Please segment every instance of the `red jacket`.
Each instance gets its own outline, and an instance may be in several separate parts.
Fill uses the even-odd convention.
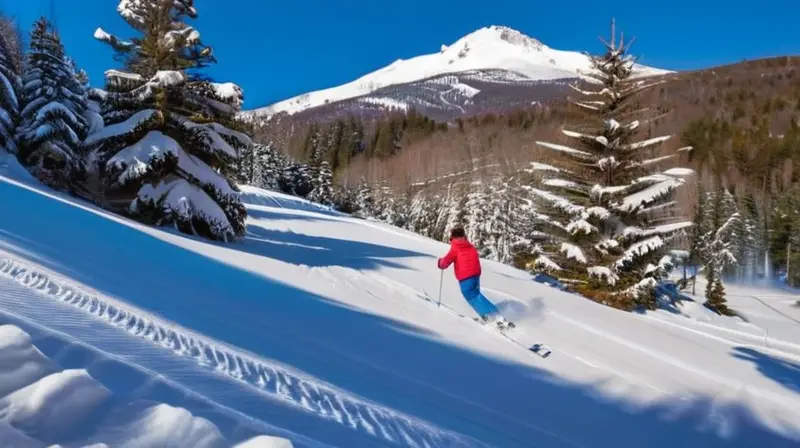
[[[443,258],[438,259],[438,268],[443,269],[449,268],[450,264],[455,263],[455,275],[458,281],[477,276],[481,274],[481,267],[478,252],[469,241],[463,238],[456,238],[451,241],[451,249]]]

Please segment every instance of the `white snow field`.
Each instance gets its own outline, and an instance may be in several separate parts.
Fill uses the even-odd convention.
[[[399,229],[342,215],[292,197],[243,187],[250,214],[247,238],[234,244],[214,243],[138,224],[36,186],[10,164],[0,178],[0,357],[0,446],[82,446],[99,442],[117,446],[280,446],[276,437],[290,440],[294,447],[338,446],[491,447],[788,447],[800,444],[800,311],[789,304],[797,299],[784,292],[728,287],[732,307],[744,313],[750,323],[713,316],[696,304],[642,315],[617,311],[533,282],[529,273],[484,261],[483,291],[519,324],[514,336],[529,343],[544,342],[555,350],[545,360],[472,321],[422,299],[437,296],[440,276],[434,262],[448,246]],[[444,273],[442,303],[472,317],[450,270]]]

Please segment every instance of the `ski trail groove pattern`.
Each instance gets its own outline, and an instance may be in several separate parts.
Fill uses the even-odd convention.
[[[429,423],[364,400],[282,365],[242,352],[161,320],[142,311],[136,311],[106,298],[82,290],[19,261],[4,257],[0,261],[0,274],[51,298],[80,309],[105,322],[122,329],[135,336],[144,338],[181,356],[188,357],[213,370],[254,387],[272,397],[321,417],[392,444],[414,447],[456,446],[474,446],[482,444],[466,436],[434,426]]]

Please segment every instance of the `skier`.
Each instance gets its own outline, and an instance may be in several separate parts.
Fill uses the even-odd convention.
[[[457,227],[451,229],[450,237],[451,249],[443,258],[438,259],[438,267],[442,270],[446,269],[455,262],[455,275],[459,283],[463,296],[484,322],[494,322],[499,329],[513,328],[514,324],[508,321],[500,315],[499,311],[480,291],[480,285],[481,267],[478,252],[467,239],[463,228]]]

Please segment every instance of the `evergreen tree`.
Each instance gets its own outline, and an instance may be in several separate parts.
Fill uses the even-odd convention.
[[[357,204],[356,190],[346,186],[343,186],[336,189],[334,193],[334,203],[333,205],[335,209],[344,213],[353,214],[358,213]]]
[[[706,306],[719,314],[729,315],[730,311],[727,307],[721,275],[725,267],[736,263],[736,259],[732,250],[734,246],[734,231],[740,220],[738,212],[726,218],[725,214],[730,211],[726,199],[724,191],[718,191],[714,196],[714,202],[711,214],[711,228],[706,239],[708,243],[708,261],[706,267],[706,275],[708,282],[706,290]]]
[[[467,196],[462,188],[454,187],[450,185],[437,221],[437,228],[441,229],[441,234],[436,236],[436,240],[446,241],[449,235],[450,230],[457,226],[463,226],[465,222]]]
[[[333,177],[332,172],[327,160],[322,160],[315,169],[315,173],[312,184],[313,184],[313,190],[309,194],[308,199],[321,204],[331,206],[334,204],[334,194]]]
[[[726,266],[724,273],[721,277],[738,280],[741,279],[740,270],[746,255],[745,254],[747,249],[746,242],[745,222],[742,215],[739,210],[737,201],[729,189],[723,188],[720,194],[722,195],[722,215],[723,219],[727,219],[736,215],[737,219],[732,223],[728,239],[730,244],[729,249],[736,262]]]
[[[76,80],[72,64],[66,57],[59,37],[46,20],[42,18],[34,24],[30,39],[30,49],[24,67],[20,122],[17,132],[20,161],[27,166],[31,173],[45,183],[59,189],[70,188],[81,171],[79,148],[91,125],[87,121],[87,96],[83,86]]]
[[[361,178],[357,187],[356,196],[356,215],[366,219],[375,217],[375,200],[373,190],[364,178]]]
[[[759,255],[761,251],[760,237],[763,233],[763,229],[759,228],[759,222],[758,211],[752,195],[747,195],[739,202],[738,209],[741,217],[741,221],[738,231],[741,235],[740,239],[739,250],[736,256],[739,261],[738,268],[738,277],[740,281],[752,281],[755,277],[756,269],[759,263]]]
[[[418,191],[410,201],[408,223],[409,230],[431,238],[437,238],[441,233],[436,227],[438,211],[442,206],[441,202],[439,197],[427,194],[423,191]]]
[[[508,231],[511,255],[514,265],[520,268],[531,268],[535,253],[541,252],[541,244],[549,239],[549,235],[542,231],[541,219],[533,199],[528,197],[526,190],[516,185],[511,189],[507,215]]]
[[[375,196],[374,209],[374,216],[377,220],[394,225],[396,217],[395,199],[393,190],[386,180],[382,180],[380,183]]]
[[[696,294],[695,288],[696,286],[696,275],[699,267],[705,265],[708,257],[707,250],[707,245],[705,239],[708,231],[707,220],[708,200],[708,196],[701,186],[698,190],[697,202],[695,206],[693,223],[690,244],[688,263],[694,268],[693,283],[693,294]]]
[[[255,174],[256,166],[255,167],[256,154],[258,150],[258,144],[252,144],[240,150],[237,160],[237,177],[239,182],[247,184],[254,185],[253,179],[255,178]]]
[[[19,95],[21,91],[21,81],[20,77],[21,67],[19,66],[18,43],[11,40],[16,36],[12,33],[0,32],[0,149],[5,149],[12,153],[17,153],[15,133],[19,117]]]
[[[489,196],[492,195],[494,200],[499,200],[482,182],[475,182],[470,185],[466,200],[463,221],[462,223],[468,240],[478,249],[479,254],[483,257],[488,256],[492,251],[489,245],[489,226],[492,224],[489,222],[490,204],[491,200]]]
[[[410,224],[409,219],[409,214],[411,203],[409,194],[407,192],[395,195],[392,206],[393,206],[393,214],[392,219],[389,223],[397,227],[408,229]]]
[[[263,153],[259,159],[261,166],[261,179],[257,180],[257,185],[261,188],[272,190],[279,190],[280,177],[284,167],[286,166],[288,162],[285,156],[273,145],[264,146]]]
[[[275,150],[273,145],[266,145],[254,143],[242,149],[238,158],[238,177],[240,181],[256,187],[276,191],[280,189],[280,179],[282,171],[285,165],[285,159],[282,154]]]
[[[235,116],[242,106],[243,94],[239,87],[231,83],[217,84],[200,78],[196,70],[215,62],[211,49],[201,42],[199,32],[184,21],[198,17],[192,0],[121,0],[118,9],[119,14],[138,34],[127,42],[98,29],[94,37],[111,45],[124,63],[126,71],[107,70],[103,110],[106,127],[88,138],[86,144],[94,152],[93,157],[103,180],[103,194],[123,211],[142,221],[158,225],[173,225],[181,231],[226,241],[244,235],[246,214],[234,180],[237,156],[250,142],[249,137],[238,131]]]
[[[558,267],[560,277],[571,282],[585,295],[628,309],[637,305],[656,306],[651,293],[663,271],[662,262],[671,242],[692,222],[672,222],[675,202],[671,201],[672,192],[683,183],[682,175],[689,174],[687,169],[674,169],[661,173],[655,170],[662,164],[678,154],[653,158],[652,152],[671,136],[666,136],[635,140],[645,121],[634,118],[643,113],[635,100],[637,94],[664,81],[639,81],[631,78],[634,62],[626,55],[628,48],[621,42],[617,45],[612,24],[612,37],[604,56],[592,57],[594,72],[589,75],[601,84],[596,90],[587,91],[573,85],[578,92],[592,99],[588,101],[573,101],[591,120],[583,128],[583,132],[563,130],[564,135],[577,141],[580,149],[552,143],[536,142],[539,146],[553,150],[564,159],[555,162],[557,166],[539,166],[544,173],[543,186],[533,190],[541,199],[543,213],[550,217],[547,230],[554,237],[545,247],[556,259],[550,268]]]
[[[485,238],[487,242],[487,250],[485,258],[503,263],[510,263],[514,260],[513,246],[513,242],[516,238],[510,222],[513,203],[508,187],[495,182],[490,188],[490,191],[494,191],[496,200],[490,201],[485,231]]]
[[[783,194],[777,202],[773,211],[771,221],[771,233],[770,251],[773,259],[786,270],[787,282],[791,287],[800,283],[800,185],[797,184]]]
[[[280,188],[282,192],[302,197],[307,197],[313,189],[313,180],[312,171],[309,165],[289,162],[285,164],[282,170],[279,182]]]

